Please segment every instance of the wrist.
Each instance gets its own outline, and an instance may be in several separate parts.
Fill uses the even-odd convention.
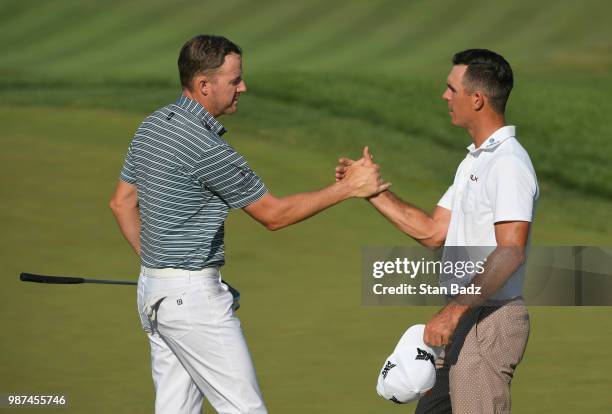
[[[458,323],[461,318],[469,311],[470,307],[467,305],[460,304],[452,301],[445,307],[445,311],[454,323]]]
[[[366,198],[367,201],[374,205],[381,201],[387,197],[389,193],[389,190],[385,190],[381,192],[374,195],[370,197]]]
[[[352,198],[354,197],[353,190],[347,180],[343,179],[343,180],[337,182],[332,185],[339,198],[339,201],[343,201],[347,199]]]

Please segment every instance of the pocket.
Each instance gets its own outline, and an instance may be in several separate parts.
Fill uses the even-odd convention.
[[[211,317],[216,321],[225,321],[233,318],[234,314],[235,307],[234,299],[232,295],[229,290],[224,289],[221,293],[213,297],[209,297],[208,303],[212,312]]]
[[[168,295],[163,298],[157,307],[156,320],[157,331],[163,336],[178,339],[182,338],[192,330],[192,323],[189,308],[191,298],[187,291],[176,294]]]
[[[211,300],[218,298],[229,292],[229,288],[226,284],[216,280],[214,280],[213,283],[208,283],[204,289],[206,293],[208,299]]]
[[[146,333],[152,333],[153,330],[150,318],[147,313],[144,289],[144,283],[141,276],[138,281],[137,290],[137,308],[142,328]]]
[[[482,355],[487,357],[502,372],[507,372],[511,374],[522,358],[526,347],[529,334],[529,316],[525,307],[519,304],[511,303],[498,308],[494,307],[484,307],[479,318],[477,328],[477,335]]]
[[[530,329],[530,322],[529,315],[526,309],[523,305],[514,304],[506,305],[508,314],[507,321],[506,323],[502,325],[502,334],[505,340],[506,351],[511,358],[510,363],[515,366],[521,361],[527,345]]]

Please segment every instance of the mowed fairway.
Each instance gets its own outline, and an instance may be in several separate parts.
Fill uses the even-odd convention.
[[[214,4],[89,2],[4,2],[0,7],[0,198],[2,288],[0,292],[0,394],[66,394],[70,407],[45,412],[104,413],[152,413],[153,394],[146,337],[140,332],[133,286],[69,286],[27,285],[17,280],[19,271],[136,280],[139,265],[118,231],[107,205],[130,139],[143,116],[179,96],[175,65],[178,49],[189,36],[202,32],[224,33],[244,47],[248,93],[241,98],[239,114],[220,119],[230,130],[225,137],[244,155],[275,195],[319,188],[331,182],[338,155],[358,156],[363,145],[369,145],[397,194],[429,210],[447,187],[470,139],[466,133],[449,125],[445,104],[440,99],[452,52],[469,47],[491,47],[506,55],[515,68],[516,87],[509,105],[509,122],[519,125],[519,137],[532,156],[542,189],[532,241],[540,245],[612,245],[610,218],[612,195],[612,130],[606,116],[612,109],[612,32],[605,21],[612,8],[603,2],[513,2],[500,6],[484,1],[461,7],[452,1],[413,2],[310,1],[301,3],[231,1]],[[232,213],[226,228],[227,264],[222,274],[242,291],[241,317],[268,407],[272,413],[373,413],[412,412],[377,397],[374,387],[379,369],[406,326],[427,320],[435,308],[360,306],[361,247],[413,244],[361,200],[352,200],[294,227],[271,234],[240,211]],[[532,332],[527,352],[513,383],[513,413],[610,412],[612,359],[607,350],[612,338],[611,308],[535,308],[531,308]]]

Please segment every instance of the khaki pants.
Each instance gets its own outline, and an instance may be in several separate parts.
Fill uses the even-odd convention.
[[[416,413],[427,414],[451,413],[456,414],[487,414],[510,413],[511,405],[510,385],[516,367],[522,359],[529,336],[529,316],[522,299],[516,299],[501,306],[489,306],[476,309],[467,314],[460,322],[452,338],[452,342],[446,347],[445,351],[436,362],[436,383],[433,389],[419,401]]]

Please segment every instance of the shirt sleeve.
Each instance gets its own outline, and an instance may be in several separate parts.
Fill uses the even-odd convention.
[[[494,222],[509,221],[533,221],[534,207],[537,194],[537,180],[526,164],[518,158],[513,156],[506,156],[498,160],[493,167],[487,183],[487,192],[492,205],[494,217]]]
[[[243,208],[260,199],[267,193],[267,189],[260,178],[248,165],[245,159],[230,146],[218,145],[202,151],[200,158],[196,162],[193,169],[193,175],[201,184],[215,193],[231,208]]]
[[[447,190],[437,204],[439,206],[452,211],[452,208],[454,196],[454,185],[453,183]]]
[[[120,175],[120,179],[125,182],[131,184],[136,184],[136,178],[134,161],[132,151],[132,145],[130,144]]]

